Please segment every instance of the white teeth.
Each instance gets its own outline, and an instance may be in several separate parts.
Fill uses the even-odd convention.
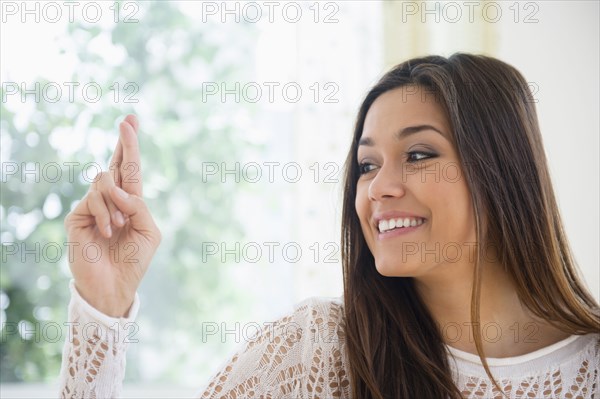
[[[396,228],[413,227],[421,225],[425,220],[421,218],[399,218],[397,219],[381,220],[378,226],[380,232],[385,232]]]
[[[388,221],[384,220],[383,220],[379,222],[379,228],[380,232],[387,231],[389,229],[389,225]]]

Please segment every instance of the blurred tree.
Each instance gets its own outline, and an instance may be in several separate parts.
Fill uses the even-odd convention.
[[[78,61],[70,81],[79,83],[96,82],[102,89],[102,98],[97,102],[86,101],[80,96],[72,102],[64,94],[59,102],[38,101],[28,94],[26,103],[14,108],[4,101],[0,104],[3,175],[0,205],[2,252],[0,295],[2,342],[0,349],[0,381],[54,381],[58,376],[66,330],[64,325],[69,294],[67,286],[70,277],[63,220],[75,202],[84,196],[99,164],[106,167],[117,139],[117,125],[126,113],[133,112],[139,116],[141,128],[140,140],[146,199],[165,238],[139,291],[143,310],[138,319],[139,330],[132,337],[140,341],[140,345],[132,345],[129,355],[126,380],[178,381],[191,362],[202,365],[203,361],[191,360],[188,344],[201,342],[201,321],[217,320],[216,307],[234,317],[244,314],[244,293],[234,290],[228,283],[228,266],[213,256],[202,262],[201,243],[240,240],[244,237],[241,225],[232,217],[238,190],[244,186],[223,183],[217,178],[205,179],[202,162],[235,162],[251,144],[243,137],[241,120],[252,114],[252,104],[221,102],[218,96],[203,98],[203,82],[224,82],[231,88],[234,81],[252,80],[256,28],[250,24],[201,23],[199,15],[184,11],[176,2],[150,1],[139,3],[138,23],[121,23],[105,26],[82,23],[69,24],[66,34],[56,42],[62,53],[73,55]],[[222,356],[226,350],[216,339],[205,339],[203,353]],[[6,175],[4,165],[19,167],[19,173]],[[22,167],[41,172],[39,176],[29,174],[23,179]],[[63,334],[59,340],[50,325],[61,325]],[[54,164],[61,168],[61,178],[55,179]],[[74,179],[69,176],[69,165],[74,165]],[[40,84],[46,84],[40,64]],[[10,328],[19,325],[19,334]],[[24,253],[32,248],[36,254]]]

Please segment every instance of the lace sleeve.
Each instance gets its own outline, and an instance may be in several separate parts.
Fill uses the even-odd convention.
[[[272,323],[268,323],[251,339],[240,346],[223,366],[211,379],[205,389],[199,391],[197,397],[206,398],[306,398],[326,397],[330,398],[351,397],[349,380],[345,370],[344,335],[341,304],[334,300],[321,298],[309,298],[295,306],[293,313],[280,318]]]
[[[120,395],[126,362],[126,351],[129,339],[129,332],[137,315],[139,307],[139,298],[137,294],[131,307],[127,318],[112,318],[98,311],[84,300],[77,291],[73,279],[69,284],[71,295],[68,311],[68,332],[63,351],[60,378],[60,398],[114,398]]]

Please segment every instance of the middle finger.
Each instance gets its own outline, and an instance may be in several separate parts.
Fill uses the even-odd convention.
[[[93,189],[99,192],[104,200],[108,209],[110,215],[110,219],[112,223],[117,227],[122,227],[125,223],[125,218],[121,211],[118,208],[110,197],[109,191],[115,184],[111,177],[109,172],[102,172],[97,178],[93,185]]]

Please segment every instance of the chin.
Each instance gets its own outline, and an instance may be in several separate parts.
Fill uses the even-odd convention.
[[[404,263],[400,263],[396,261],[375,260],[375,264],[376,268],[379,274],[386,277],[411,277],[415,275],[415,269],[412,264],[408,262]]]

